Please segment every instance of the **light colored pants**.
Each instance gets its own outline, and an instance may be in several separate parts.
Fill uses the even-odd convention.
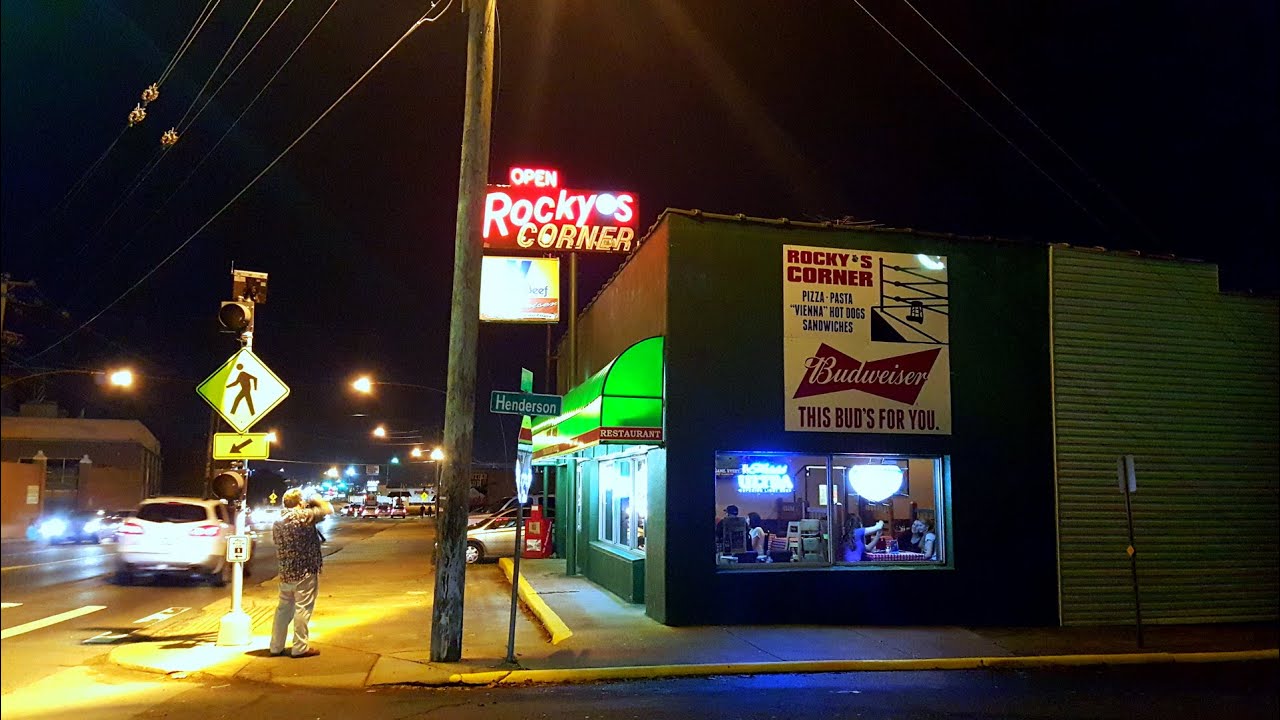
[[[309,648],[309,622],[316,602],[318,586],[318,574],[309,574],[297,582],[280,582],[279,600],[275,615],[269,651],[277,655],[284,651],[289,624],[293,622],[293,641],[291,654],[296,656],[306,652]]]

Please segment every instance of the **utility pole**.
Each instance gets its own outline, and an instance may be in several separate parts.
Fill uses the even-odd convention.
[[[33,287],[37,284],[33,281],[12,281],[8,273],[0,274],[0,344],[4,344],[4,325],[10,291],[17,288],[28,287]]]
[[[465,103],[456,229],[444,438],[446,456],[438,496],[436,571],[432,617],[430,660],[437,662],[456,662],[461,660],[465,578],[465,537],[474,436],[475,390],[482,246],[477,226],[482,212],[488,173],[496,0],[467,0],[468,30]]]

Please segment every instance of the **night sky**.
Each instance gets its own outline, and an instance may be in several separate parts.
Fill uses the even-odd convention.
[[[1167,254],[1219,263],[1224,290],[1277,293],[1278,8],[1272,2],[992,2],[873,0],[793,3],[575,0],[499,0],[498,66],[489,178],[500,182],[511,165],[558,167],[567,186],[638,191],[642,229],[666,207],[810,220],[852,217],[890,226]],[[161,268],[86,328],[48,352],[41,351],[117,299],[216,213],[335,100],[430,7],[428,2],[340,0],[297,55],[212,154],[219,140],[331,2],[296,0],[206,108],[200,108],[288,1],[266,0],[202,96],[197,95],[257,1],[224,0],[168,76],[145,122],[120,134],[142,88],[161,77],[205,3],[4,1],[3,6],[3,271],[40,284],[5,320],[26,342],[7,355],[6,373],[130,363],[144,376],[131,397],[110,396],[79,375],[51,379],[47,395],[90,417],[139,417],[161,439],[170,488],[189,487],[201,471],[208,412],[192,388],[237,348],[233,336],[217,333],[217,302],[229,298],[231,266],[271,273],[269,301],[260,307],[255,350],[293,388],[293,395],[254,430],[279,429],[278,457],[319,462],[385,462],[394,450],[367,440],[374,423],[440,437],[444,398],[429,392],[383,388],[376,399],[355,397],[346,384],[361,370],[384,380],[444,387],[465,61],[466,19],[459,3],[412,35],[278,164]],[[543,373],[543,327],[481,326],[476,459],[509,461],[516,420],[489,415],[484,402],[492,388],[514,389],[522,365]],[[587,302],[617,265],[617,258],[588,255],[583,262],[581,301]],[[159,135],[173,125],[186,128],[174,149],[160,154]],[[79,192],[67,193],[101,155]],[[876,20],[928,65],[918,63]]]

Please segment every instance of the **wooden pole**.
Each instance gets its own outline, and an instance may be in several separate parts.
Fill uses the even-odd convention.
[[[492,86],[496,0],[469,0],[466,87],[455,245],[444,438],[444,461],[438,496],[436,571],[432,615],[430,659],[436,662],[456,662],[461,660],[465,578],[465,541],[470,469],[473,455],[477,350],[482,246],[477,226],[482,212],[488,171],[492,102]]]

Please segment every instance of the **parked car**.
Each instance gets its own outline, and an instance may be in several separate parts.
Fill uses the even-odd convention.
[[[468,514],[468,526],[475,524],[483,520],[514,509],[518,499],[514,496],[506,498],[494,509],[472,513]],[[545,496],[541,494],[530,494],[529,503],[526,507],[526,515],[528,511],[528,507],[534,505],[541,505],[546,516],[554,519],[555,513],[555,495]]]
[[[366,519],[376,519],[379,515],[379,506],[375,504],[367,504],[360,507],[359,517]]]
[[[227,538],[235,532],[230,510],[224,501],[189,497],[159,497],[144,501],[137,510],[135,516],[125,521],[117,531],[117,580],[123,584],[130,584],[137,575],[145,573],[195,575],[208,580],[217,587],[231,580],[232,564],[225,561]],[[252,562],[252,544],[250,562],[245,565],[245,575],[250,573]]]
[[[473,564],[489,558],[514,557],[515,548],[516,514],[514,508],[485,518],[468,527],[465,560],[467,564]]]
[[[395,502],[390,506],[389,513],[389,517],[403,519],[407,518],[407,508],[399,502]]]
[[[344,516],[350,517],[354,517],[362,506],[353,503],[349,503],[340,508],[339,513]]]
[[[387,503],[380,503],[378,506],[378,517],[383,518],[390,518],[392,515],[392,506]]]
[[[110,536],[111,533],[102,529],[103,516],[96,513],[79,511],[53,514],[40,520],[36,525],[36,532],[38,539],[49,544],[68,543],[98,543],[105,537]]]

